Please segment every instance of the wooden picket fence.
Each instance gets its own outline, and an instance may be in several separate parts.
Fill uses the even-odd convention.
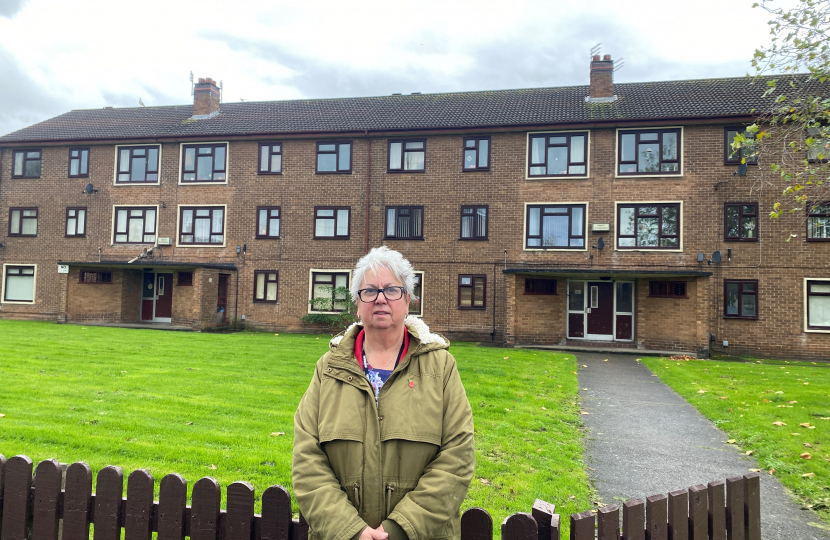
[[[220,509],[221,491],[217,481],[209,477],[198,480],[192,488],[191,506],[187,506],[187,482],[179,474],[169,474],[160,481],[159,502],[154,502],[154,478],[145,470],[132,471],[127,481],[127,496],[123,498],[124,480],[120,467],[109,466],[98,471],[95,493],[90,466],[80,461],[64,468],[55,460],[41,461],[33,471],[33,461],[26,456],[15,456],[7,460],[0,454],[0,540],[90,540],[90,525],[94,525],[92,540],[121,540],[123,531],[123,540],[150,540],[155,532],[158,540],[291,540],[308,540],[308,527],[301,515],[299,520],[292,520],[290,493],[281,486],[271,486],[263,492],[261,514],[254,514],[255,489],[247,482],[234,482],[227,487],[227,510]],[[570,515],[570,540],[761,540],[760,509],[760,478],[756,472],[746,475],[650,497],[645,501],[633,500],[622,504],[622,526],[620,522],[620,508],[617,504]],[[501,524],[501,540],[560,540],[560,518],[552,504],[537,499],[530,513],[514,513]],[[492,517],[482,508],[470,508],[461,517],[461,540],[493,540]]]

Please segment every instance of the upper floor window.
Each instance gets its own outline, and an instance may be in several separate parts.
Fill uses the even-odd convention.
[[[461,205],[461,234],[460,238],[463,240],[488,240],[488,215],[489,205]]]
[[[529,154],[528,177],[587,176],[588,132],[554,133],[534,134],[529,136]]]
[[[681,128],[669,128],[667,129],[625,130],[618,131],[618,171],[620,175],[653,175],[680,174],[681,157],[680,152]]]
[[[815,330],[830,331],[830,281],[826,280],[806,280],[805,286],[806,290],[807,301],[806,318],[807,330]]]
[[[259,174],[281,174],[282,170],[282,143],[260,143],[259,148]]]
[[[464,137],[464,150],[463,171],[489,170],[490,166],[490,137]]]
[[[669,204],[661,203],[651,203],[647,204],[632,204],[618,205],[617,244],[618,249],[635,249],[639,248],[658,249],[678,249],[680,245],[680,205],[676,203]]]
[[[486,309],[486,275],[459,275],[458,290],[458,307],[461,309]]]
[[[13,153],[13,167],[12,176],[23,178],[39,178],[41,175],[41,150],[15,150]]]
[[[830,202],[824,202],[817,204],[808,206],[807,229],[807,241],[826,241],[830,240]]]
[[[115,218],[114,243],[133,243],[137,244],[142,243],[154,243],[156,239],[156,225],[157,207],[115,207]]]
[[[731,318],[739,318],[758,319],[757,295],[758,291],[758,280],[724,280],[724,316]]]
[[[395,239],[423,239],[423,206],[386,206],[386,238]]]
[[[312,272],[312,281],[310,310],[318,312],[340,312],[345,310],[348,306],[348,299],[349,273],[345,272]]]
[[[349,221],[350,207],[315,207],[315,221],[314,238],[321,239],[325,238],[338,239],[348,239],[350,235],[350,225]]]
[[[157,145],[153,146],[139,146],[117,147],[117,172],[118,170],[116,183],[126,184],[133,183],[158,183],[159,179],[159,162],[160,146]]]
[[[417,172],[423,172],[425,169],[425,139],[419,139],[417,140],[390,140],[388,151],[388,168],[389,172],[404,172],[408,171]]]
[[[758,211],[758,203],[727,203],[725,206],[725,220],[724,239],[727,241],[757,241]]]
[[[566,248],[579,249],[585,249],[585,222],[586,218],[585,205],[551,205],[531,205],[527,207],[526,239],[525,245],[526,249],[542,248],[547,249],[562,249]]]
[[[89,148],[69,148],[69,162],[68,177],[88,177],[89,152]]]
[[[317,142],[317,173],[351,173],[351,158],[352,142]]]
[[[414,274],[414,282],[413,293],[411,297],[408,312],[413,315],[419,316],[423,316],[423,280],[424,272],[415,271]]]
[[[37,236],[38,220],[38,208],[10,208],[9,232],[9,236]]]
[[[744,127],[726,127],[724,131],[725,135],[724,160],[724,164],[739,164],[743,163],[752,164],[757,164],[757,157],[755,151],[755,146],[756,134],[746,131]],[[733,149],[732,144],[739,133],[742,133],[747,140],[741,148],[737,149]]]
[[[226,182],[226,161],[227,143],[222,143],[211,144],[183,145],[182,183],[197,182]]]
[[[184,245],[224,245],[224,224],[225,208],[220,206],[208,207],[188,207],[182,206],[180,210],[180,221],[179,244]]]
[[[256,238],[280,238],[280,219],[281,207],[257,207],[257,229]]]
[[[827,126],[816,126],[807,129],[808,142],[810,143],[807,150],[807,158],[809,162],[825,162],[830,160],[830,135]]]
[[[85,236],[86,208],[70,208],[72,207],[66,209],[66,237],[81,237]]]
[[[5,271],[3,291],[3,302],[18,303],[33,303],[35,299],[35,271],[36,267],[34,265],[24,266],[10,266],[4,266]]]
[[[265,302],[276,303],[278,300],[278,272],[273,270],[267,271],[257,269],[254,273],[255,284],[254,289],[254,302]]]

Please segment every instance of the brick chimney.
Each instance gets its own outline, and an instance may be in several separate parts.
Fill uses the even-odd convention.
[[[613,77],[614,64],[610,55],[604,55],[601,61],[599,55],[594,55],[590,65],[590,101],[602,100],[600,101],[612,100],[614,96]]]
[[[193,116],[209,115],[217,111],[220,105],[220,90],[215,81],[210,78],[199,78],[198,83],[195,84],[194,91]]]

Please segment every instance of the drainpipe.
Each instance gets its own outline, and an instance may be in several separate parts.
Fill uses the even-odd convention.
[[[369,253],[369,240],[370,218],[370,198],[371,188],[370,190],[371,182],[371,140],[369,137],[368,129],[365,130],[365,135],[367,142],[367,174],[366,197],[366,208],[365,231],[365,253]]]

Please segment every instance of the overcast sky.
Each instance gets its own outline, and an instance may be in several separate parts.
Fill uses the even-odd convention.
[[[73,109],[137,106],[140,98],[147,107],[191,103],[189,74],[223,80],[225,102],[363,96],[418,92],[425,93],[588,84],[589,49],[601,42],[602,52],[626,63],[614,76],[617,83],[746,75],[754,49],[769,42],[768,13],[751,7],[753,0],[648,1],[644,0],[584,1],[454,0],[294,2],[242,0],[0,0],[0,134],[5,134]]]

